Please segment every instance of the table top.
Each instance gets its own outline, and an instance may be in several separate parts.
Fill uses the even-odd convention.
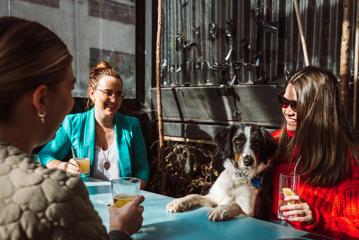
[[[209,221],[207,215],[211,208],[203,207],[182,213],[168,213],[165,208],[166,204],[174,198],[146,191],[140,191],[145,198],[143,205],[145,209],[143,215],[144,219],[143,226],[140,231],[132,236],[135,239],[144,239],[159,240],[163,239],[170,240],[181,240],[186,239],[217,240],[222,238],[227,240],[232,239],[251,239],[262,240],[279,239],[283,240],[296,239],[323,239],[322,237],[302,231],[249,217],[238,217],[229,221],[221,222],[213,222]],[[110,183],[90,178],[83,178],[89,192],[91,201],[102,219],[105,226],[108,230],[109,218],[106,205],[112,202],[111,190]]]

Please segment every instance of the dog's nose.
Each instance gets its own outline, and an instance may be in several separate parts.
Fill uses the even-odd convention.
[[[252,165],[254,160],[253,159],[251,156],[245,156],[243,160],[244,165],[247,167],[251,166]]]

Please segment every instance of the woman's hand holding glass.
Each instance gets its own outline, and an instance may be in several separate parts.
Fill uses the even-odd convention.
[[[294,193],[294,194],[289,196],[285,196],[284,201],[288,203],[291,202],[295,202],[295,204],[286,204],[280,207],[280,210],[285,219],[289,221],[304,222],[311,223],[313,220],[313,216],[312,211],[310,207],[307,202],[306,202],[302,199],[296,194]]]
[[[144,197],[141,195],[135,197],[132,201],[120,208],[113,206],[109,206],[108,209],[110,217],[110,231],[115,230],[119,230],[125,233],[129,236],[136,232],[141,228],[143,220],[142,214],[144,210],[143,205],[139,205],[144,201]]]
[[[74,159],[72,158],[67,162],[63,162],[58,160],[54,160],[50,162],[54,167],[52,168],[56,168],[58,169],[74,175],[79,175],[80,173],[80,166],[78,162]],[[51,168],[51,166],[47,166],[50,168]],[[53,162],[55,163],[52,163]]]

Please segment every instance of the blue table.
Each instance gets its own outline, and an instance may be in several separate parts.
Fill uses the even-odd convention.
[[[185,239],[206,240],[214,240],[223,239],[227,240],[234,239],[254,239],[258,240],[283,239],[323,239],[322,237],[279,225],[263,221],[249,217],[241,217],[225,222],[212,222],[208,220],[207,215],[210,208],[204,207],[182,213],[168,213],[165,208],[166,204],[172,200],[173,198],[141,190],[141,194],[145,196],[145,200],[143,204],[145,210],[143,214],[144,220],[142,229],[137,233],[133,235],[133,239],[166,240],[181,240]],[[110,183],[90,178],[83,178],[89,192],[91,201],[102,219],[105,226],[108,229],[109,218],[106,205],[112,201]]]

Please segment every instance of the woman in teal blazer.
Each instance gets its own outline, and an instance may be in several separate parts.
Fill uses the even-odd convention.
[[[122,103],[124,94],[122,92],[122,80],[107,62],[101,62],[90,72],[89,91],[88,89],[89,99],[95,107],[83,113],[73,114],[67,115],[57,132],[55,138],[44,146],[39,153],[38,157],[41,164],[50,168],[58,168],[68,172],[78,174],[79,172],[79,165],[73,158],[66,162],[61,161],[70,154],[80,157],[87,156],[90,158],[90,176],[94,176],[94,174],[104,170],[101,164],[97,164],[100,160],[104,161],[105,154],[101,154],[101,151],[112,151],[116,163],[111,162],[111,167],[118,169],[119,176],[124,177],[136,177],[142,180],[142,189],[149,178],[149,170],[146,149],[139,122],[137,118],[124,115],[117,112]],[[116,146],[112,148],[109,146]]]

